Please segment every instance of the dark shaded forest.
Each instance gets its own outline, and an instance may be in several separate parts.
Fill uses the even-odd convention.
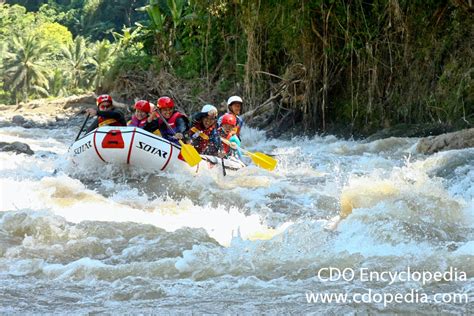
[[[331,132],[340,127],[352,134],[365,135],[381,129],[402,124],[440,124],[448,126],[471,127],[474,122],[474,5],[471,0],[398,0],[370,1],[356,0],[342,1],[212,0],[113,0],[46,0],[40,1],[16,0],[0,5],[0,102],[10,104],[33,98],[62,96],[89,91],[108,92],[121,100],[132,103],[135,98],[147,98],[153,102],[159,95],[170,95],[187,112],[195,111],[207,102],[222,106],[228,96],[239,93],[244,98],[247,117],[255,126],[272,126],[273,136],[290,129],[302,132]]]

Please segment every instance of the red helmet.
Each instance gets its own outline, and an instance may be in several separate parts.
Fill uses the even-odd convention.
[[[111,96],[107,94],[103,94],[103,95],[98,96],[96,100],[97,107],[98,106],[103,102],[111,102],[109,103],[113,104],[112,98]]]
[[[148,113],[150,113],[151,109],[151,107],[149,101],[144,100],[140,100],[136,102],[134,106],[135,109],[141,111]]]
[[[174,102],[171,98],[167,97],[160,97],[157,102],[158,104],[158,108],[160,109],[169,108],[173,108],[174,106]]]
[[[236,121],[236,116],[230,113],[226,113],[228,114],[224,114],[222,117],[221,125],[225,124],[229,124],[230,125],[235,126],[237,122]]]

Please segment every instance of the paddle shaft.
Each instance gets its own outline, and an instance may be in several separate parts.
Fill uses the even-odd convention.
[[[85,119],[82,125],[80,130],[75,139],[76,142],[79,138],[86,124],[90,117],[90,114],[88,114]]]
[[[173,133],[173,135],[177,134],[167,121],[167,119],[165,119],[158,107],[156,107],[156,111],[159,115],[160,117],[167,127],[169,131]],[[183,146],[185,145],[183,141],[180,139],[178,139],[178,143],[179,142],[181,146]]]
[[[196,150],[192,145],[186,144],[180,139],[178,139],[178,141],[181,146],[181,153],[184,159],[190,166],[194,166],[198,164],[202,159],[198,152]],[[157,107],[156,110],[162,120],[166,125],[169,131],[175,135],[176,133],[164,117],[161,112]]]
[[[224,160],[225,159],[221,158],[222,167],[223,171],[223,175],[225,178],[226,174],[226,170]]]
[[[251,158],[254,163],[260,167],[261,167],[268,170],[274,170],[277,164],[277,160],[265,154],[257,152],[255,153],[250,152],[240,147],[239,147],[241,151],[242,151]],[[222,137],[221,136],[220,140],[232,148],[231,143],[230,141]]]
[[[165,124],[167,126],[168,130],[174,134],[176,134],[174,130],[167,121],[167,119],[165,119],[161,112],[158,108],[159,107],[156,107],[156,111],[159,115],[162,120]]]

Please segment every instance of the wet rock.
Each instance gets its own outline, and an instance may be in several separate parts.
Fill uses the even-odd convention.
[[[13,116],[11,120],[13,124],[22,126],[26,121],[26,119],[21,115],[16,115],[14,116]]]
[[[400,124],[387,128],[380,130],[366,138],[366,142],[371,142],[377,140],[392,137],[424,137],[438,135],[449,132],[453,130],[450,126],[443,124],[431,123],[429,124]]]
[[[418,142],[417,149],[418,152],[426,154],[431,154],[440,151],[458,149],[466,148],[470,147],[474,147],[474,128],[470,128],[472,129],[468,129],[450,133],[444,134],[434,137],[423,138]]]
[[[4,142],[0,142],[0,151],[7,152],[14,152],[18,154],[23,153],[28,155],[32,155],[35,153],[31,149],[28,144],[23,143],[19,142],[8,143]]]

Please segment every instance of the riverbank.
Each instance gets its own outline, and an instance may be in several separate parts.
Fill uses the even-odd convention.
[[[393,137],[412,137],[421,138],[420,143],[417,148],[420,153],[433,153],[441,150],[465,148],[474,146],[471,131],[474,124],[474,119],[469,120],[460,120],[452,124],[440,123],[418,124],[401,124],[379,130],[374,133],[355,131],[349,126],[341,124],[334,124],[328,125],[327,131],[323,133],[314,130],[313,134],[334,135],[339,138],[363,140],[367,142]],[[95,107],[95,93],[53,99],[39,99],[17,105],[0,105],[0,126],[21,126],[27,128],[44,128],[64,126],[75,126],[80,123],[85,109],[91,107]],[[294,123],[300,119],[289,115],[283,119],[278,120],[266,114],[253,111],[244,114],[245,121],[249,126],[261,129],[271,138],[291,139],[296,136],[303,136],[298,126],[302,123]],[[129,105],[116,101],[113,103],[126,112],[129,111]],[[434,136],[448,134],[441,141]],[[312,136],[306,133],[304,136]]]

